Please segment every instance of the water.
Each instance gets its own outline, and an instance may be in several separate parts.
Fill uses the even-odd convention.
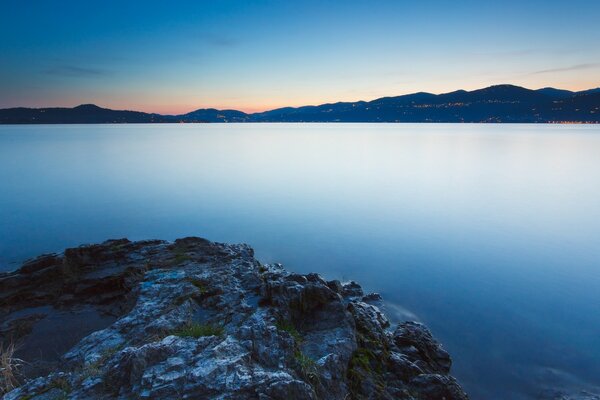
[[[368,289],[380,292],[393,308],[427,323],[454,357],[454,372],[474,399],[534,399],[545,387],[593,388],[600,384],[600,126],[393,124],[297,124],[213,125],[0,126],[0,264],[6,271],[30,256],[109,238],[175,238],[193,234],[218,241],[251,243],[263,262],[279,261],[297,272],[318,271],[328,278],[356,279]]]

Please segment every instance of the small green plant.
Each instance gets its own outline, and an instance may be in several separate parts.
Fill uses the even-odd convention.
[[[118,352],[124,348],[124,344],[119,344],[112,347],[105,349],[101,354],[101,358],[102,362],[106,362],[107,360],[113,356]]]
[[[130,244],[126,242],[127,243],[112,243],[109,247],[110,251],[116,252],[125,249]]]
[[[80,380],[82,381],[88,378],[93,378],[99,376],[101,373],[101,363],[97,361],[96,361],[82,367],[81,371]]]
[[[302,377],[312,384],[318,384],[320,380],[319,379],[319,375],[318,366],[314,360],[300,351],[295,351],[294,357],[299,369],[299,371]]]
[[[371,370],[370,360],[371,354],[368,350],[360,348],[353,353],[351,360],[351,367],[359,367],[368,372]]]
[[[362,381],[368,378],[373,380],[376,390],[380,393],[386,392],[386,384],[382,374],[383,374],[383,362],[381,356],[378,356],[372,351],[363,347],[359,348],[353,353],[348,366],[347,376],[351,392],[360,391]]]
[[[195,279],[191,280],[192,285],[199,289],[200,294],[205,294],[209,291],[208,290],[205,284],[200,280]]]
[[[100,375],[101,373],[102,366],[105,365],[108,360],[125,346],[121,344],[110,348],[105,349],[97,360],[86,365],[81,369],[81,375],[84,380],[90,377],[95,377]]]
[[[172,262],[173,265],[178,265],[182,263],[191,259],[191,257],[186,253],[184,249],[180,248],[176,248],[173,250],[174,258]]]
[[[220,326],[211,324],[191,323],[187,325],[174,331],[172,334],[176,336],[183,337],[189,337],[198,338],[208,336],[222,336],[224,333],[224,328]]]
[[[259,273],[263,274],[264,273],[268,271],[268,270],[265,266],[261,265],[260,265],[258,269]]]
[[[53,379],[49,386],[49,389],[55,388],[61,390],[62,392],[67,394],[71,392],[72,389],[70,384],[66,378],[62,377],[58,377],[54,379]]]
[[[285,320],[280,320],[275,323],[275,325],[278,330],[284,331],[289,333],[294,339],[296,342],[300,343],[304,340],[302,336],[295,327],[293,323],[289,321]]]

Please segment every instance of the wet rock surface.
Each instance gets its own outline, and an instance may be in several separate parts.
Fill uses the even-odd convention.
[[[25,263],[19,271],[0,275],[0,340],[22,344],[17,356],[27,361],[22,370],[22,385],[6,394],[3,399],[183,399],[468,399],[450,372],[451,358],[425,326],[415,322],[406,322],[393,328],[379,307],[383,302],[378,294],[365,295],[358,284],[326,281],[317,274],[300,275],[286,272],[280,264],[265,265],[258,263],[249,246],[214,243],[200,238],[185,238],[174,242],[154,241],[132,242],[122,239],[67,250],[61,254],[46,255]]]

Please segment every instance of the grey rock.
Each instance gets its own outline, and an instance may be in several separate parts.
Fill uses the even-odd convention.
[[[61,345],[69,349],[52,360],[27,359],[30,367],[25,380],[20,387],[4,395],[4,400],[65,398],[74,399],[282,399],[466,399],[467,395],[449,374],[450,357],[421,324],[405,323],[392,332],[387,318],[378,307],[383,302],[378,294],[365,295],[357,283],[328,282],[316,274],[303,275],[287,273],[280,264],[261,265],[249,246],[214,243],[200,238],[184,238],[171,243],[162,241],[132,242],[122,239],[67,250],[63,253],[43,256],[27,263],[18,271],[0,276],[0,335],[6,340],[24,337],[28,347],[38,349],[43,340],[36,333],[40,324],[54,321],[62,325],[84,315],[97,315],[92,333],[84,327],[75,328]]]
[[[394,334],[394,343],[410,357],[415,361],[424,362],[429,372],[445,374],[449,373],[451,366],[451,359],[449,355],[433,337],[427,327],[420,323],[416,322],[406,322],[399,325]]]

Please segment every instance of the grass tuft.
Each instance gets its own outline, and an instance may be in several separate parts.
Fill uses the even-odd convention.
[[[372,358],[372,354],[368,350],[360,348],[355,351],[352,356],[351,361],[351,366],[355,366],[359,367],[368,372],[371,371],[371,366],[370,359]]]
[[[224,328],[220,326],[211,324],[192,323],[187,325],[172,332],[173,335],[181,337],[190,337],[197,338],[209,336],[222,336],[224,333]]]
[[[320,383],[318,366],[316,361],[302,353],[301,351],[296,351],[294,355],[295,360],[298,366],[301,376],[309,382],[314,385]]]
[[[124,345],[120,344],[110,348],[105,349],[97,360],[86,365],[82,367],[81,372],[81,376],[83,380],[92,377],[96,377],[100,375],[102,371],[102,367],[118,352],[123,349]]]
[[[181,264],[186,261],[190,260],[192,258],[186,253],[185,249],[177,248],[173,250],[174,258],[172,262],[173,265],[177,265]]]
[[[208,289],[205,284],[200,280],[195,279],[191,280],[192,285],[194,285],[199,290],[200,294],[204,295],[205,294],[208,292]]]
[[[67,394],[71,392],[72,388],[69,382],[66,378],[62,377],[57,377],[59,378],[56,378],[50,383],[49,388],[54,388],[58,389]]]
[[[301,343],[303,341],[303,337],[302,336],[298,331],[292,322],[284,320],[280,320],[275,323],[275,325],[279,330],[287,332],[292,336],[297,343]]]
[[[19,386],[19,382],[16,376],[18,368],[22,365],[23,361],[15,357],[14,354],[16,350],[16,346],[12,342],[5,345],[0,342],[0,396],[4,395]]]

